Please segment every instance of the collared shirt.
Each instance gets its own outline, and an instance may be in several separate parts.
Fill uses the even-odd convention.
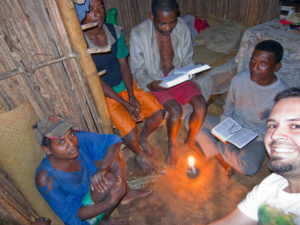
[[[160,54],[157,41],[156,35],[156,31],[152,20],[148,19],[143,22],[132,29],[130,36],[130,65],[133,76],[139,87],[146,91],[150,91],[146,86],[154,80],[158,80],[164,76],[162,71],[160,67]],[[190,32],[187,26],[181,18],[177,18],[177,23],[175,27],[171,33],[171,39],[174,52],[174,56],[173,61],[174,69],[182,67],[188,65],[193,65],[193,49],[192,45]]]

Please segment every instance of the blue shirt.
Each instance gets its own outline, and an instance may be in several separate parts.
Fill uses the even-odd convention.
[[[89,191],[92,177],[98,169],[95,164],[96,161],[103,159],[108,148],[113,145],[122,141],[118,136],[111,134],[103,134],[91,133],[83,131],[74,132],[78,139],[79,149],[79,154],[78,158],[81,168],[79,171],[73,172],[65,172],[54,169],[50,163],[47,156],[43,159],[36,171],[36,175],[41,171],[48,171],[48,181],[50,176],[53,176],[52,185],[52,189],[50,192],[47,188],[47,184],[40,188],[36,183],[36,186],[40,193],[48,203],[53,210],[66,225],[89,225],[88,221],[81,221],[77,215],[79,208],[83,206],[81,202],[85,194]]]

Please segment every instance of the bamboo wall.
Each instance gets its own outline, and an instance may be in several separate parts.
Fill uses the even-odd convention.
[[[204,16],[208,14],[227,20],[234,21],[247,27],[256,25],[279,17],[280,8],[279,5],[279,0],[177,0],[180,8],[180,15],[190,14],[200,16]],[[123,28],[126,37],[128,38],[131,28],[139,23],[148,17],[150,11],[151,0],[104,0],[105,7],[108,9],[114,7],[118,9],[119,15],[118,19],[119,23]]]
[[[35,111],[40,118],[50,114],[58,114],[72,120],[78,126],[84,129],[94,131],[101,131],[100,119],[97,113],[86,81],[81,71],[78,61],[73,57],[77,55],[73,53],[55,1],[51,0],[2,0],[0,11],[0,26],[1,30],[0,39],[0,103],[4,104],[8,109],[12,109],[21,104],[26,100],[30,101]]]

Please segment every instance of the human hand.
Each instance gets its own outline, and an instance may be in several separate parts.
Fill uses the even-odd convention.
[[[91,181],[91,190],[95,190],[99,192],[103,192],[107,190],[109,181],[107,180],[106,175],[105,177],[106,171],[104,170],[100,170],[100,169],[92,176]]]
[[[167,89],[165,88],[160,86],[159,84],[162,83],[162,80],[157,80],[153,81],[146,86],[150,89],[148,90],[155,91],[162,91]]]
[[[130,102],[125,106],[131,117],[135,122],[139,122],[141,120],[140,111],[140,106],[138,102],[138,101],[136,102],[130,103]],[[138,103],[138,106],[137,104]]]
[[[117,180],[114,184],[110,191],[110,195],[112,199],[112,201],[118,200],[122,197],[123,197],[126,192],[126,187],[122,177],[121,176],[117,176]]]
[[[51,224],[51,220],[49,218],[43,217],[38,218],[34,223],[30,224],[32,225],[50,225]]]
[[[139,101],[134,97],[136,96],[132,96],[130,97],[129,98],[129,103],[133,106],[134,106],[137,113],[139,114],[141,109],[140,110],[140,105]]]

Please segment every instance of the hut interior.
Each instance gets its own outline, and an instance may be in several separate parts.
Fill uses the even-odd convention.
[[[72,37],[72,23],[80,27],[77,19],[72,20],[70,15],[62,15],[61,6],[65,4],[74,10],[74,0],[3,0],[1,4],[0,23],[1,32],[0,37],[0,166],[0,224],[30,224],[39,216],[51,217],[53,225],[63,224],[51,211],[34,186],[34,171],[43,156],[33,137],[32,125],[38,120],[48,115],[58,114],[74,122],[76,126],[88,131],[109,133],[111,127],[101,86],[91,87],[91,83],[96,83],[97,77],[90,62],[82,59],[88,49],[84,43],[78,47],[80,40]],[[179,153],[179,160],[177,168],[166,168],[163,160],[167,150],[165,122],[149,138],[157,150],[154,159],[156,165],[159,169],[157,174],[145,175],[136,163],[134,156],[128,149],[122,148],[127,162],[127,173],[129,185],[133,188],[151,187],[154,193],[149,197],[135,201],[126,206],[119,206],[114,214],[121,217],[132,217],[131,224],[163,224],[207,224],[231,212],[253,186],[259,183],[269,172],[266,161],[258,173],[253,176],[245,176],[236,172],[231,178],[226,177],[223,168],[216,158],[203,159],[182,145],[187,132],[183,125],[178,137]],[[227,88],[233,75],[239,70],[236,58],[246,30],[260,24],[279,19],[280,13],[280,0],[177,0],[181,17],[200,19],[210,26],[204,30],[196,33],[193,39],[194,49],[194,59],[196,63],[206,63],[212,66],[212,70],[202,74],[194,80],[203,89],[208,105],[208,114],[221,115]],[[123,28],[126,41],[130,49],[129,36],[131,28],[149,17],[151,0],[104,0],[106,10],[116,7],[118,14],[118,23]],[[195,166],[200,170],[200,176],[191,180],[187,175],[188,167],[187,158],[190,154],[196,158]],[[299,30],[292,33],[299,39]],[[209,35],[213,35],[220,38],[212,40]],[[220,41],[225,41],[227,45],[220,45]],[[63,20],[71,24],[69,28]]]

